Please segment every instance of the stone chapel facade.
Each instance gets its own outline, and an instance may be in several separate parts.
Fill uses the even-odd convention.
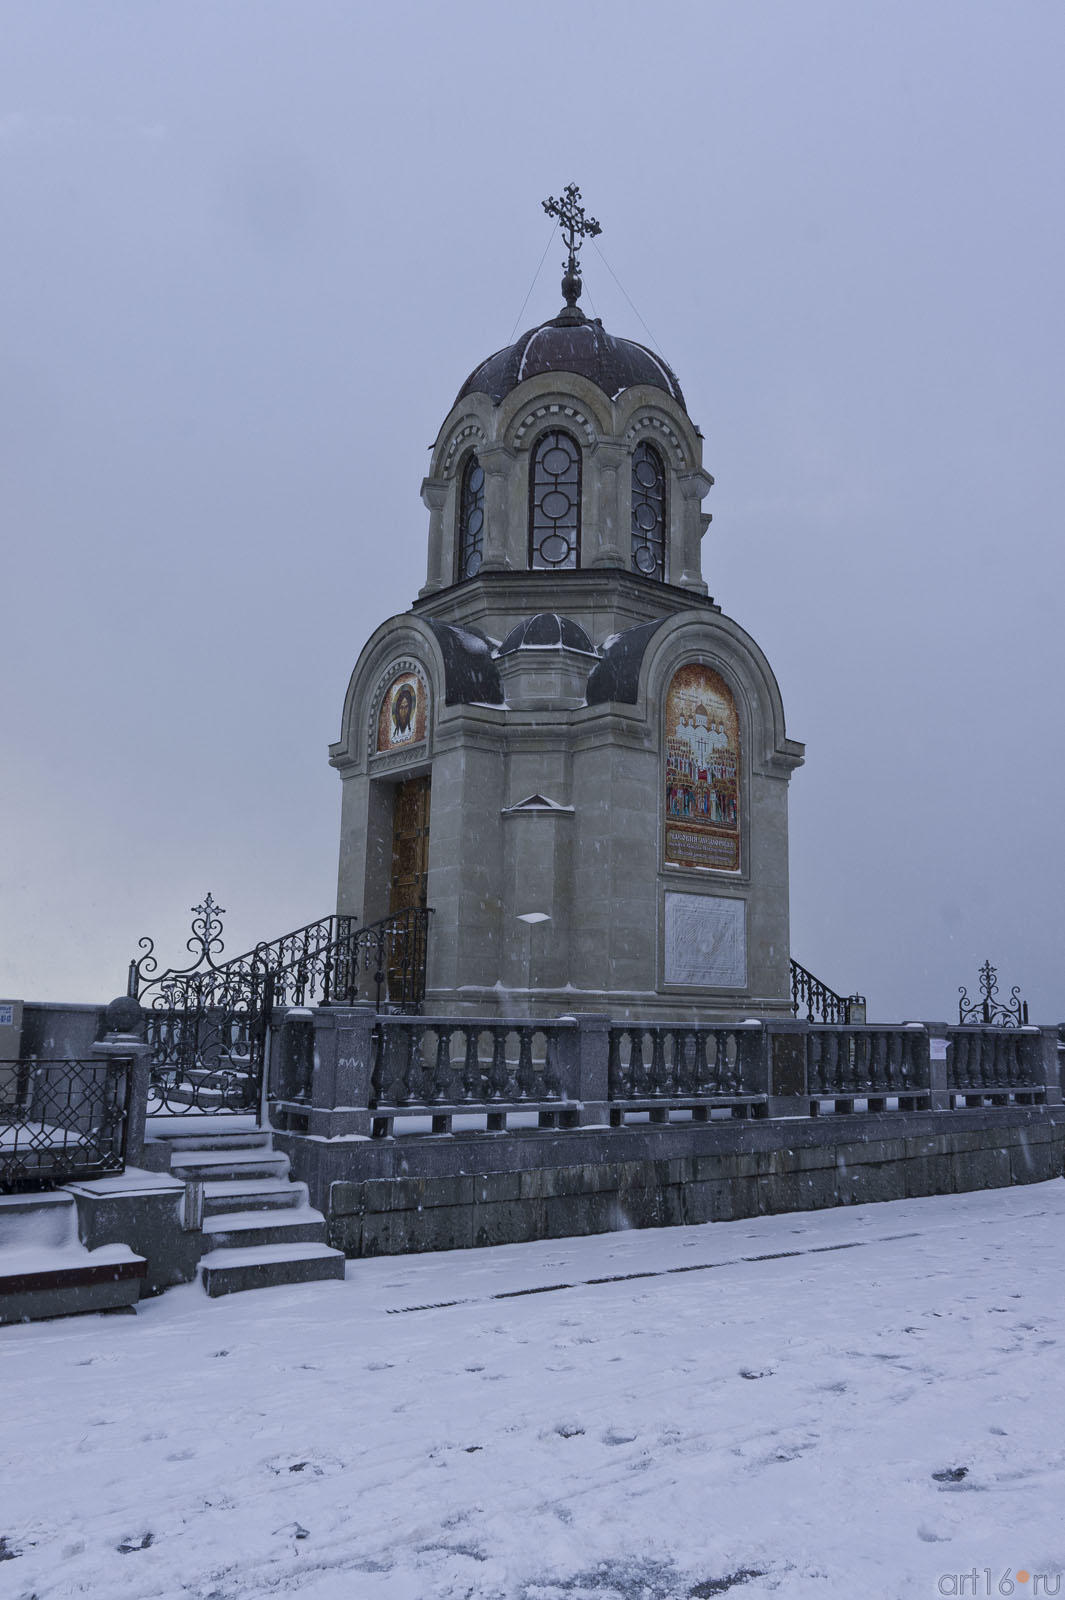
[[[369,923],[412,904],[431,907],[425,1013],[555,1017],[580,1011],[648,1021],[790,1016],[787,793],[804,748],[786,736],[781,696],[769,663],[753,639],[710,599],[702,574],[703,500],[712,484],[676,376],[651,350],[609,334],[576,306],[579,282],[571,269],[564,311],[481,363],[467,379],[441,428],[421,493],[430,513],[427,581],[410,610],[383,623],[364,646],[349,683],[339,739],[329,754],[343,781],[338,911]]]

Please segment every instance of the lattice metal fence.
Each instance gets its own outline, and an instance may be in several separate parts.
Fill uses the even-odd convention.
[[[124,1170],[131,1066],[130,1060],[70,1059],[42,1061],[26,1060],[0,1064],[0,1192],[9,1192],[119,1173]]]

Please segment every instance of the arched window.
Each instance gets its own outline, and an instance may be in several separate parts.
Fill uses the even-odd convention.
[[[470,453],[463,469],[460,492],[457,537],[456,581],[460,582],[474,577],[480,569],[483,555],[484,520],[484,473],[475,453]]]
[[[580,451],[575,441],[566,433],[555,430],[542,435],[533,449],[530,467],[530,567],[534,569],[572,569],[579,566],[580,529],[581,465]]]
[[[647,577],[665,581],[666,483],[662,460],[656,448],[642,441],[633,452],[631,482],[632,520],[631,562],[633,570]]]

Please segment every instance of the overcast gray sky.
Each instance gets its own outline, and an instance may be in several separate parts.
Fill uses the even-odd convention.
[[[109,999],[142,932],[178,961],[191,907],[209,888],[224,907],[232,953],[331,910],[334,899],[340,784],[325,758],[358,649],[380,620],[407,607],[424,580],[427,517],[418,498],[431,441],[469,369],[507,340],[551,230],[539,201],[575,179],[604,228],[601,249],[679,376],[716,480],[703,566],[713,595],[767,650],[808,762],[791,783],[793,953],[838,989],[866,991],[874,1017],[947,1016],[987,954],[1047,1022],[1064,1017],[1062,521],[1065,11],[1059,0],[681,0],[500,4],[181,3],[0,4],[0,340],[0,476],[3,529],[0,993],[30,998]],[[648,337],[594,249],[586,249],[586,300],[613,332]],[[530,326],[559,309],[557,239],[520,323]]]

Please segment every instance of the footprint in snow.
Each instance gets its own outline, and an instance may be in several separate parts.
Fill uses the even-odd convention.
[[[634,1433],[627,1433],[611,1427],[606,1430],[601,1436],[601,1443],[610,1446],[618,1446],[634,1442],[638,1436]]]
[[[125,1540],[116,1547],[117,1553],[133,1553],[150,1547],[154,1541],[154,1535],[150,1532],[146,1532],[138,1539],[132,1538]]]
[[[769,1368],[757,1370],[748,1368],[741,1368],[739,1374],[742,1378],[749,1380],[755,1380],[768,1377],[773,1375],[773,1369]]]

